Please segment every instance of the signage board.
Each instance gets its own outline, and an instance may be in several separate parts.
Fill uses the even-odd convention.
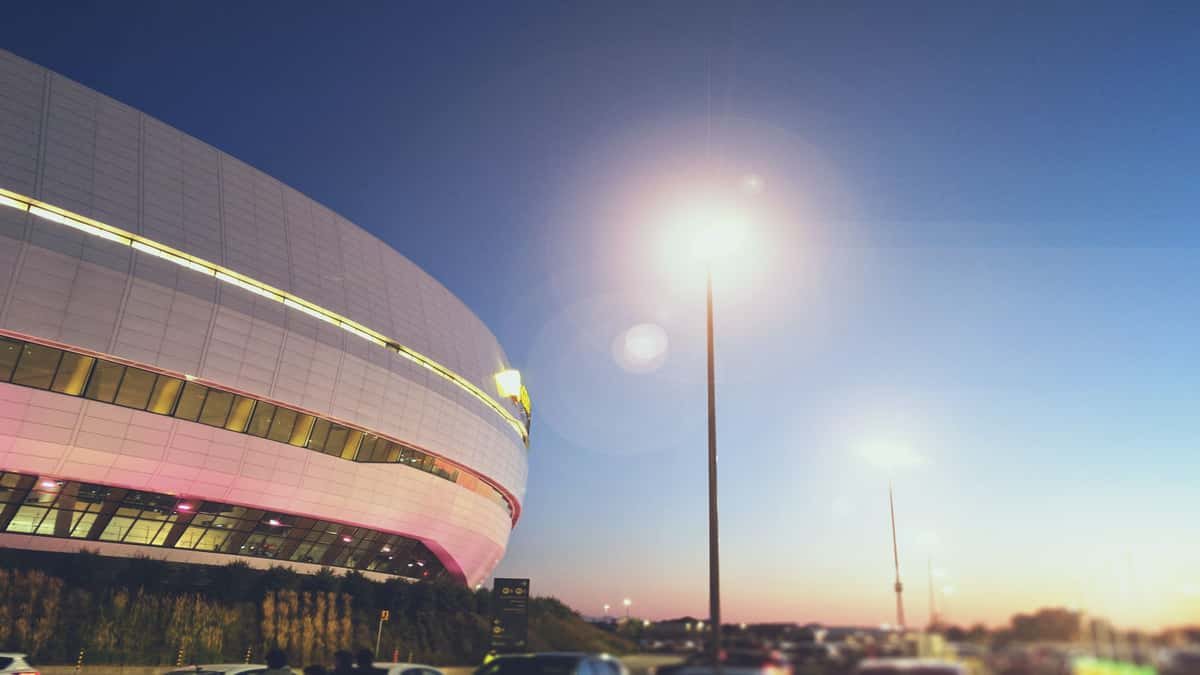
[[[528,611],[530,580],[513,578],[495,578],[492,592],[492,610],[490,636],[490,645],[492,650],[498,653],[524,651],[527,647]]]

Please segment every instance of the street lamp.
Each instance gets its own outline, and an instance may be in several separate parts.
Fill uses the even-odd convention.
[[[695,259],[704,265],[706,282],[707,415],[708,431],[709,591],[711,638],[710,650],[715,675],[722,675],[721,652],[720,564],[719,549],[717,438],[716,430],[713,278],[713,266],[717,258],[730,255],[742,246],[746,233],[745,220],[740,210],[725,202],[710,202],[700,205],[691,224],[692,252]]]
[[[604,616],[606,620],[609,618],[610,607],[611,606],[607,603],[603,605]]]
[[[625,618],[628,620],[630,616],[630,608],[632,604],[631,598],[624,598],[623,602],[625,609]]]
[[[896,596],[896,602],[897,624],[898,628],[902,633],[905,629],[905,620],[903,606],[902,595],[903,587],[900,576],[900,571],[898,559],[898,549],[896,531],[893,492],[892,485],[889,481],[889,506],[895,570],[895,577],[894,588]]]
[[[495,374],[494,379],[499,393],[510,400],[519,408],[525,417],[526,427],[527,433],[531,425],[531,415],[528,394],[522,382],[522,377],[520,371],[513,369],[506,369]]]

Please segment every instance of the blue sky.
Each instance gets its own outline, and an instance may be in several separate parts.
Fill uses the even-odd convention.
[[[148,112],[276,176],[382,236],[456,292],[490,325],[526,376],[537,407],[528,502],[499,573],[532,577],[535,592],[556,594],[588,614],[629,596],[650,617],[705,612],[703,309],[700,293],[656,242],[679,195],[727,191],[749,173],[762,177],[765,190],[746,200],[755,245],[718,280],[718,355],[725,597],[730,618],[881,622],[891,617],[885,486],[894,477],[911,616],[924,620],[926,559],[944,569],[951,620],[997,622],[1042,604],[1076,604],[1126,623],[1161,625],[1200,617],[1199,428],[1194,416],[1198,290],[1195,177],[1200,170],[1197,9],[1184,4],[1052,3],[968,7],[958,3],[660,3],[358,4],[349,5],[61,2],[8,8],[0,45]],[[630,374],[614,360],[613,342],[635,324],[661,327],[669,346],[657,370]],[[908,465],[884,471],[868,459],[883,451],[908,457]]]

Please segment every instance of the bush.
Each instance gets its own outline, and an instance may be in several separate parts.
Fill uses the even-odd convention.
[[[73,664],[83,648],[87,664],[174,665],[182,650],[184,663],[241,662],[249,650],[253,662],[261,662],[266,650],[278,646],[287,652],[291,664],[329,663],[336,649],[374,648],[380,610],[390,610],[390,620],[382,629],[379,660],[391,660],[391,655],[438,665],[479,663],[488,645],[490,592],[470,590],[450,581],[411,583],[397,578],[378,583],[353,570],[341,576],[328,569],[307,576],[281,566],[259,571],[240,561],[224,566],[185,565],[149,558],[111,558],[91,552],[61,553],[0,549],[0,650],[26,651],[37,664]],[[530,650],[631,651],[630,641],[591,626],[567,606],[554,598],[530,599]]]

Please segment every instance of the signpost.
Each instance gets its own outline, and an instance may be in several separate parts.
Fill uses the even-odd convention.
[[[381,611],[377,631],[377,637],[374,654],[377,656],[379,653],[381,637],[382,625],[390,620],[390,610],[385,609]]]
[[[491,651],[497,654],[525,650],[527,645],[528,613],[530,579],[496,578],[494,582],[492,602],[492,619],[490,635],[490,643]]]

